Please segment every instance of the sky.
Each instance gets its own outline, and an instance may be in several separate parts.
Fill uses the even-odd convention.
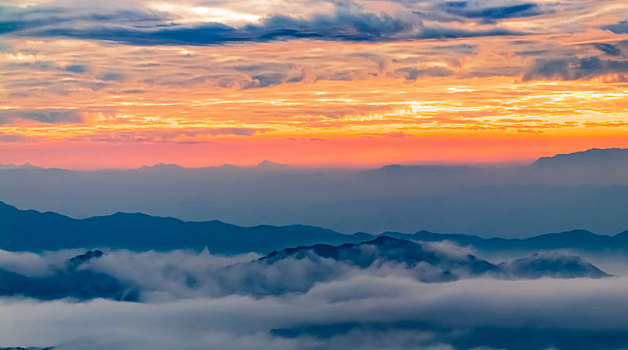
[[[193,167],[226,164],[252,165],[266,159],[287,164],[365,166],[393,163],[439,162],[448,163],[529,161],[537,157],[598,147],[628,147],[628,4],[618,1],[567,0],[561,1],[309,0],[235,1],[211,0],[153,1],[138,0],[0,0],[0,163],[83,169],[138,166],[163,162]]]

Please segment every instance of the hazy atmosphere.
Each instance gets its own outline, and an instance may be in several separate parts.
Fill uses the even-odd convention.
[[[628,229],[626,202],[628,195],[628,149],[606,149],[545,158],[529,164],[512,166],[405,166],[391,165],[380,168],[352,169],[327,169],[305,168],[278,164],[267,161],[252,167],[223,166],[204,168],[187,168],[163,164],[129,170],[71,171],[56,169],[41,169],[28,166],[0,168],[0,199],[19,208],[56,212],[79,218],[112,214],[119,211],[144,213],[196,221],[219,220],[238,225],[250,226],[262,224],[283,225],[304,224],[324,227],[346,233],[397,231],[409,233],[424,230],[446,233],[470,233],[485,236],[524,237],[544,233],[576,229],[585,229],[604,234],[615,234]]]
[[[628,3],[610,0],[448,0],[0,0],[0,350],[288,349],[583,350],[628,349]]]

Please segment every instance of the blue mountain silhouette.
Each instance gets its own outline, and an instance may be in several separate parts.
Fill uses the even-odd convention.
[[[175,218],[151,216],[137,213],[124,213],[81,219],[75,219],[51,212],[44,213],[32,210],[21,210],[0,201],[0,249],[15,251],[37,251],[76,248],[123,248],[133,250],[166,250],[183,248],[201,250],[207,247],[213,253],[230,254],[251,252],[266,253],[284,248],[322,243],[330,244],[357,243],[373,239],[378,236],[364,233],[345,234],[323,228],[304,225],[280,226],[262,225],[251,227],[242,227],[215,220],[202,222],[186,222]],[[462,234],[442,234],[422,231],[412,234],[393,232],[383,232],[386,236],[417,241],[449,241],[464,245],[470,245],[482,250],[535,250],[574,249],[591,251],[628,249],[628,230],[613,236],[600,235],[584,230],[574,230],[557,233],[545,234],[523,239],[487,238]]]

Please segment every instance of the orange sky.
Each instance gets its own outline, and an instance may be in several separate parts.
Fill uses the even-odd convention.
[[[170,15],[177,13],[179,23],[201,32],[174,44],[169,34],[150,41],[137,33],[115,32],[103,40],[102,31],[90,33],[79,15],[51,25],[62,26],[54,32],[28,21],[47,8],[59,9],[68,2],[39,2],[20,8],[9,0],[8,5],[25,27],[0,38],[0,163],[29,163],[49,167],[83,168],[128,167],[164,162],[192,166],[256,163],[264,159],[293,164],[365,166],[392,163],[443,162],[448,163],[529,161],[535,157],[599,147],[628,147],[628,37],[620,23],[628,16],[628,6],[604,1],[549,3],[526,3],[527,14],[502,2],[491,2],[490,12],[469,1],[467,13],[438,6],[423,9],[424,17],[419,24],[407,14],[418,12],[396,2],[355,2],[355,7],[340,10],[327,3],[321,10],[328,27],[348,13],[360,23],[355,29],[365,30],[359,19],[369,17],[369,34],[383,28],[376,41],[342,37],[348,32],[345,23],[332,35],[328,29],[315,39],[281,37],[274,40],[247,39],[236,42],[196,43],[199,34],[207,35],[206,23],[243,28],[247,23],[266,33],[279,24],[268,19],[279,9],[260,4],[255,13],[225,2],[218,8],[207,8],[191,2],[160,3],[137,1],[123,6]],[[316,15],[303,7],[298,27],[319,25]],[[469,37],[430,38],[433,28],[446,29]],[[102,14],[112,8],[81,8],[82,12]],[[117,19],[109,25],[129,26],[133,20]],[[402,23],[396,32],[379,23]],[[83,30],[57,36],[66,26]],[[0,16],[0,27],[9,20]]]

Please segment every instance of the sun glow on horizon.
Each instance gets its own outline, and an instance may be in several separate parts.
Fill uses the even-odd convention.
[[[128,167],[174,158],[181,164],[210,165],[225,163],[248,163],[267,158],[291,164],[370,164],[431,161],[458,162],[513,161],[551,154],[607,146],[628,147],[628,34],[622,32],[620,19],[627,7],[601,3],[576,6],[541,2],[531,14],[493,19],[477,18],[491,12],[425,7],[423,16],[433,16],[418,24],[397,5],[367,4],[345,8],[327,4],[321,12],[303,11],[300,16],[278,15],[282,11],[299,7],[297,3],[279,1],[252,7],[216,3],[214,7],[203,7],[195,3],[139,2],[145,9],[136,13],[123,6],[116,20],[102,13],[94,18],[119,29],[110,33],[97,26],[80,35],[68,30],[68,35],[37,34],[39,29],[11,32],[0,40],[0,163],[28,162],[53,166],[52,159],[71,167]],[[59,27],[75,25],[87,29],[85,9],[76,9],[76,17],[60,17]],[[357,38],[354,26],[371,31],[372,39]],[[466,21],[446,22],[444,16],[466,16]],[[443,38],[430,32],[447,30],[457,33]],[[133,20],[143,24],[136,29],[128,29]],[[573,16],[569,20],[559,15],[558,9]],[[20,18],[30,18],[34,13],[25,11]],[[371,18],[369,24],[360,22],[362,18]]]

